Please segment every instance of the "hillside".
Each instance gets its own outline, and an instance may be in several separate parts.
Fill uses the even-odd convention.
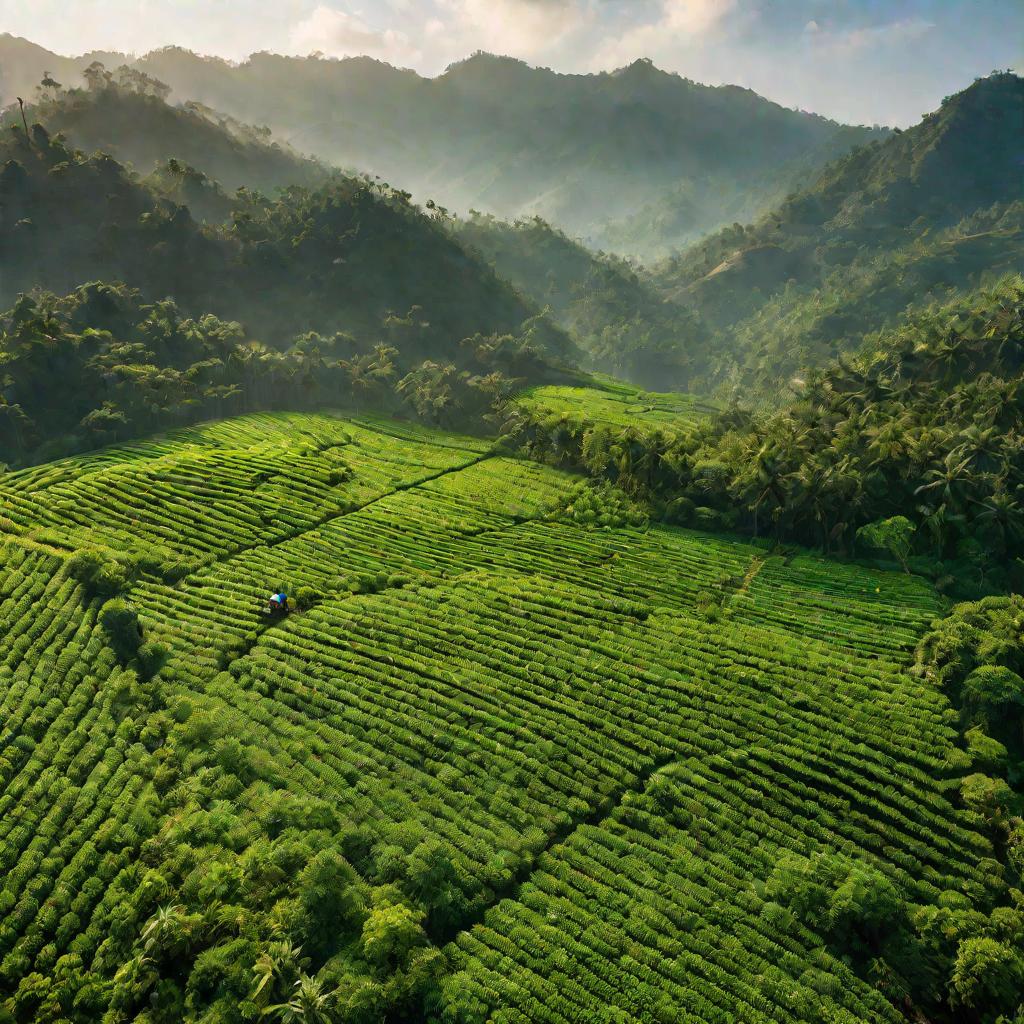
[[[1024,418],[1024,277],[1017,276],[904,318],[897,327],[873,335],[862,352],[833,362],[794,382],[792,396],[756,412],[737,404],[716,407],[688,396],[644,395],[620,385],[596,383],[600,390],[544,386],[515,399],[502,425],[507,441],[526,453],[559,466],[574,468],[651,503],[665,521],[802,543],[844,555],[886,552],[892,562],[931,576],[943,591],[971,599],[1024,586],[1024,513],[1020,501],[1024,451],[1020,439]]]
[[[546,419],[591,428],[663,430],[680,435],[707,421],[722,410],[712,402],[684,393],[650,393],[609,378],[595,377],[587,383],[573,386],[545,385],[529,389],[516,396],[514,404],[516,410],[537,421]]]
[[[331,177],[329,168],[301,156],[274,140],[268,130],[245,125],[193,102],[182,106],[166,103],[166,85],[124,65],[116,69],[93,65],[87,87],[34,90],[27,105],[28,121],[41,123],[51,135],[62,133],[75,147],[88,153],[102,151],[145,176],[173,160],[201,172],[229,193],[244,186],[270,194],[285,186],[317,187]],[[10,108],[3,120],[5,126],[21,122],[17,108]]]
[[[375,60],[255,54],[237,63],[176,48],[66,58],[0,33],[0,1024],[1024,1024],[1024,77],[993,71],[904,132],[841,125],[730,86],[704,87],[642,59],[608,74],[570,74],[480,52],[431,78]],[[373,48],[439,68],[472,34],[588,67],[642,45],[859,109],[903,110],[991,50],[991,13],[897,18],[882,5],[801,5],[577,0],[397,0],[384,5],[132,5],[132,10],[40,11],[21,27],[52,39],[217,40],[216,47]],[[891,83],[894,95],[839,95],[855,83]]]
[[[727,222],[750,220],[775,198],[806,180],[808,161],[815,167],[879,133],[786,109],[740,87],[705,87],[641,61],[612,73],[568,76],[505,58],[478,53],[431,80],[368,58],[332,60],[257,53],[238,65],[171,47],[145,55],[132,65],[169,85],[179,101],[195,100],[250,124],[268,125],[277,137],[333,163],[378,175],[425,201],[429,197],[463,213],[476,209],[508,218],[539,215],[599,248],[621,238],[627,251],[648,255],[695,239]],[[1,99],[10,102],[15,85],[26,80],[34,87],[45,70],[61,69],[64,85],[77,84],[70,66],[10,35],[0,37],[0,67],[10,58],[19,74],[0,81]],[[606,227],[684,189],[689,202],[650,243],[639,232],[606,234]]]
[[[621,259],[592,252],[538,218],[512,224],[479,214],[455,223],[455,233],[462,243],[481,253],[501,277],[508,281],[539,308],[549,308],[555,320],[570,333],[594,369],[649,387],[684,389],[691,378],[705,372],[707,331],[687,308],[664,299],[637,270]]]
[[[368,346],[380,340],[415,349],[423,359],[457,356],[463,338],[518,333],[525,321],[533,320],[533,341],[559,359],[571,356],[574,348],[561,331],[535,317],[537,310],[452,238],[440,217],[421,211],[402,193],[364,179],[335,177],[315,190],[294,186],[270,198],[245,189],[233,196],[227,225],[203,227],[184,204],[163,197],[108,154],[87,155],[41,126],[34,125],[28,138],[17,124],[0,141],[0,304],[11,305],[18,293],[39,287],[64,294],[91,280],[124,281],[152,300],[170,296],[194,318],[208,312],[242,323],[261,341],[282,346],[310,330],[326,336],[342,331]]]
[[[720,226],[744,223],[778,206],[791,193],[812,185],[829,162],[874,139],[883,138],[887,133],[877,130],[868,133],[861,127],[842,126],[821,142],[800,153],[767,177],[750,179],[737,191],[723,190],[714,177],[703,183],[685,180],[672,186],[629,214],[604,226],[595,241],[611,251],[638,257],[649,263],[667,258],[699,241],[709,231],[705,226],[713,220]]]
[[[715,379],[775,387],[803,365],[819,365],[840,351],[855,351],[866,335],[894,321],[909,305],[920,307],[959,288],[975,286],[982,278],[1024,270],[1024,183],[1020,163],[1020,127],[1024,120],[1024,79],[1005,72],[977,81],[912,128],[860,149],[828,167],[811,187],[795,194],[757,222],[724,230],[660,266],[656,278],[665,296],[692,306],[718,333],[722,355]]]
[[[982,995],[1021,930],[1007,899],[984,817],[960,805],[973,761],[956,746],[949,703],[931,679],[907,671],[938,603],[922,580],[762,548],[613,515],[600,530],[574,514],[583,497],[579,478],[496,454],[481,442],[386,421],[282,414],[226,420],[2,477],[6,630],[0,635],[4,719],[0,989],[15,1020],[247,1020],[294,995],[330,1021],[606,1020],[901,1021],[904,1002],[941,1017],[950,954],[930,923],[997,957],[968,998],[987,1015],[1015,1005],[1005,992]],[[277,623],[260,618],[261,601],[283,585],[305,609]],[[889,924],[884,941],[860,938],[880,913]]]

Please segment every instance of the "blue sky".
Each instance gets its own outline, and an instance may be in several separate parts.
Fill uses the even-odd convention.
[[[71,54],[99,47],[138,53],[171,43],[237,60],[256,50],[303,54],[316,51],[333,56],[367,54],[432,75],[477,49],[509,54],[562,72],[610,70],[642,56],[699,82],[743,84],[782,103],[856,123],[910,124],[939,103],[943,97],[996,67],[1024,70],[1024,2],[1020,0],[587,0],[87,0],[0,0],[0,31],[24,36],[59,52]]]

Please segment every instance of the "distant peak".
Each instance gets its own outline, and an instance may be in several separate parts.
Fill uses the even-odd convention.
[[[610,73],[616,77],[670,77],[669,73],[659,68],[650,57],[639,57],[627,66],[617,69]]]
[[[507,68],[514,67],[529,69],[529,65],[523,60],[509,56],[501,55],[479,49],[463,60],[454,63],[448,67],[447,72],[476,68],[485,68],[499,65]]]

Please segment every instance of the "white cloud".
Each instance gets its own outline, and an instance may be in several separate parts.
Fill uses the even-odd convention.
[[[651,57],[671,64],[673,56],[684,49],[701,43],[709,36],[724,28],[728,16],[735,13],[748,20],[756,15],[756,10],[750,7],[745,14],[739,9],[738,0],[662,0],[661,9],[654,19],[637,25],[616,38],[607,41],[595,55],[593,66],[599,68],[621,66],[638,57]]]
[[[590,5],[583,0],[444,0],[442,5],[448,12],[452,51],[482,49],[512,56],[529,57],[544,53],[587,24],[591,17]]]
[[[835,31],[824,29],[815,21],[808,22],[804,30],[804,37],[813,40],[815,45],[833,51],[858,51],[915,40],[925,35],[935,27],[934,23],[918,18],[907,18],[878,25]]]
[[[358,16],[321,4],[294,26],[290,34],[291,49],[300,54],[318,52],[337,57],[366,55],[401,61],[415,62],[422,56],[404,33],[393,29],[378,31],[370,26]]]
[[[736,0],[665,0],[662,25],[666,31],[690,34],[703,34],[715,27],[736,7]]]

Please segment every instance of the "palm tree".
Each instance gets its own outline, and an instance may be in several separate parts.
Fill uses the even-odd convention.
[[[16,97],[19,106],[24,129],[26,142],[30,142],[30,138],[25,111],[24,101],[22,97]]]
[[[925,472],[924,477],[927,482],[916,488],[915,495],[931,493],[940,498],[943,504],[955,509],[962,507],[963,500],[968,496],[967,492],[977,485],[977,476],[971,471],[972,454],[964,455],[962,447],[946,453],[940,466],[931,468]]]
[[[918,511],[922,518],[922,522],[931,535],[935,546],[935,558],[941,560],[945,547],[947,528],[956,523],[962,521],[962,517],[950,514],[945,503],[934,506],[924,505],[919,507]]]
[[[863,501],[863,480],[849,456],[843,456],[838,462],[826,463],[809,457],[794,476],[801,489],[795,493],[795,503],[809,506],[812,518],[818,524],[821,547],[828,552],[832,541],[842,536],[848,526],[850,515]],[[844,521],[836,521],[838,516],[846,516]]]
[[[270,943],[257,960],[253,968],[256,984],[251,1000],[261,1007],[267,1004],[277,984],[294,977],[309,965],[309,958],[302,956],[302,945],[296,946],[289,937],[278,942]]]
[[[180,905],[169,905],[158,907],[156,914],[147,923],[143,929],[142,934],[145,952],[149,954],[153,951],[173,947],[184,937],[183,926],[183,918],[185,914],[185,908]]]
[[[1005,552],[1010,543],[1019,542],[1024,536],[1024,512],[1018,502],[1005,491],[1001,485],[984,500],[976,502],[982,509],[976,516],[977,521],[992,528],[998,538],[1001,552]]]
[[[983,428],[974,423],[960,431],[958,436],[962,441],[956,450],[975,461],[975,468],[983,470],[991,468],[999,459],[1000,451],[1000,432],[993,426]]]
[[[890,462],[900,458],[907,452],[907,439],[906,424],[903,419],[887,417],[877,426],[868,428],[865,432],[869,440],[868,451],[872,456],[871,465]]]
[[[61,89],[61,84],[52,77],[49,71],[44,71],[43,77],[39,87],[41,92],[45,95],[47,91],[52,90],[55,94]]]
[[[332,1024],[330,1011],[335,1001],[336,995],[335,991],[325,993],[319,980],[304,973],[300,973],[291,998],[288,1002],[266,1007],[262,1012],[266,1014],[275,1013],[283,1024]]]

